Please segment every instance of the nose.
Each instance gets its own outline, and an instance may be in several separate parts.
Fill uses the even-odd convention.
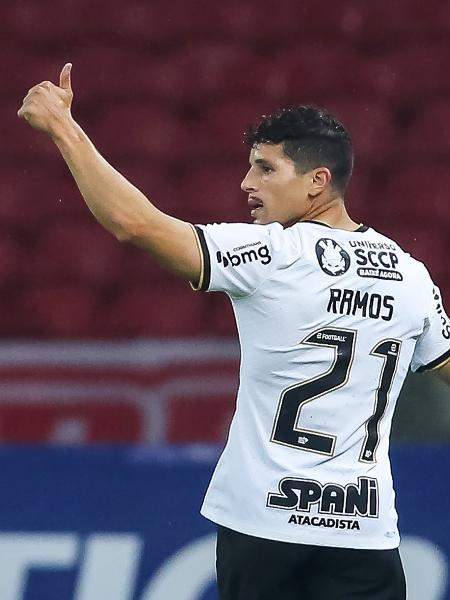
[[[248,193],[256,191],[256,186],[255,179],[252,175],[252,168],[250,168],[243,180],[241,184],[241,190]]]

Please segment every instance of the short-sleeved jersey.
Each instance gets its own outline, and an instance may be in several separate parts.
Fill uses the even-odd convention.
[[[416,371],[434,368],[450,357],[450,323],[444,311],[440,295],[425,267],[400,248],[396,242],[363,225],[356,231],[338,230],[317,222],[302,222],[285,229],[279,224],[220,224],[195,227],[204,263],[198,289],[227,292],[233,304],[241,346],[240,382],[235,411],[226,446],[218,462],[202,507],[202,514],[216,523],[247,534],[280,541],[340,547],[378,549],[397,547],[399,541],[394,493],[388,454],[390,428],[396,401],[409,367]]]

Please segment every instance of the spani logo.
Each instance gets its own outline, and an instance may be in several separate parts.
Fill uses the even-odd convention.
[[[327,238],[322,238],[317,243],[315,248],[320,267],[327,275],[336,276],[344,274],[348,269],[350,265],[350,256],[338,243],[331,239]]]
[[[272,259],[267,245],[262,245],[255,249],[248,249],[244,251],[233,254],[228,251],[225,256],[220,250],[216,254],[217,262],[225,267],[225,268],[229,266],[236,267],[250,263],[254,261],[261,261],[262,264],[266,265],[270,263]]]

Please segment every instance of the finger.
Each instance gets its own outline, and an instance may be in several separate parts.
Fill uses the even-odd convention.
[[[27,121],[28,119],[28,114],[25,107],[23,106],[22,106],[17,113],[17,115],[18,117]]]
[[[36,99],[37,85],[36,88],[32,88],[22,100],[22,105],[25,105],[31,101],[29,100]]]
[[[63,68],[60,75],[60,87],[71,92],[72,91],[71,84],[71,74],[72,64],[70,63],[66,63]]]
[[[51,82],[47,81],[40,82],[42,83],[37,84],[28,90],[26,98],[27,97],[40,91],[43,89],[47,89],[47,90],[51,89],[52,85],[53,85]]]

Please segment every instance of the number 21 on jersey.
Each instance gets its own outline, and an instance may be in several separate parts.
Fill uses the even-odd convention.
[[[329,327],[320,329],[306,337],[302,343],[310,345],[328,347],[334,349],[334,360],[329,370],[318,376],[287,388],[281,395],[270,441],[302,450],[333,456],[337,437],[330,433],[314,431],[301,426],[301,411],[306,404],[322,396],[345,386],[349,377],[355,353],[357,332],[353,330]],[[400,340],[388,339],[380,342],[371,350],[370,355],[383,360],[379,382],[375,395],[374,412],[366,421],[366,433],[359,460],[368,463],[376,462],[376,451],[379,441],[379,425],[388,404],[389,395],[396,372],[401,346]]]

